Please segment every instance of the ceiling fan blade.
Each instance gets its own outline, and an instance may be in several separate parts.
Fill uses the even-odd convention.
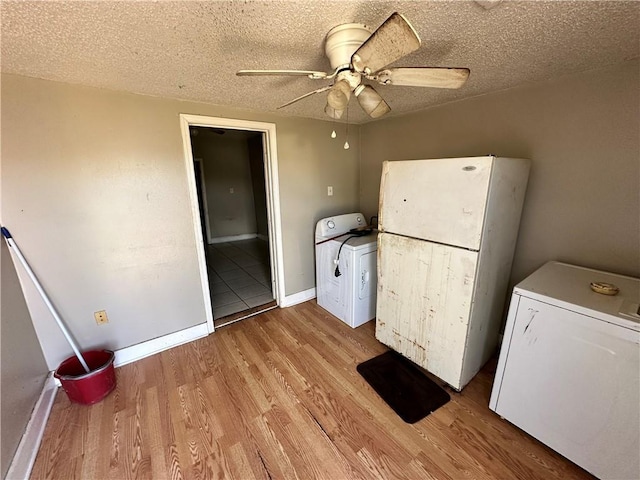
[[[410,68],[393,68],[380,71],[369,77],[385,85],[426,87],[456,89],[462,87],[469,77],[470,70],[466,68],[442,68],[418,67]]]
[[[330,86],[326,86],[307,93],[296,98],[276,108],[279,109],[288,106],[298,101],[314,94],[323,92],[328,90],[332,87]]]
[[[373,118],[378,118],[386,114],[391,110],[389,106],[372,86],[360,84],[354,91],[360,105],[369,116]]]
[[[238,76],[306,76],[312,79],[322,79],[327,77],[329,75],[327,73],[318,71],[298,70],[240,70],[235,74]]]
[[[369,74],[377,71],[410,53],[420,48],[420,39],[414,29],[403,16],[396,12],[391,15],[358,49],[352,56],[351,63],[356,71]]]

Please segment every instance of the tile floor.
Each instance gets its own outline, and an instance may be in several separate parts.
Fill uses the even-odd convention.
[[[207,261],[214,319],[220,318],[271,302],[274,298],[272,293],[269,257],[269,247],[267,241],[256,238],[247,240],[213,244],[208,246]]]

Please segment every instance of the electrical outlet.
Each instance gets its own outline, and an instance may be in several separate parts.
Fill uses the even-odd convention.
[[[103,325],[108,323],[109,322],[106,311],[104,310],[100,310],[102,311],[98,311],[94,312],[94,316],[95,320],[98,325]]]

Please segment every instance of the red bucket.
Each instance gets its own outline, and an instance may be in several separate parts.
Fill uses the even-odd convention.
[[[60,380],[63,388],[72,402],[88,405],[96,403],[103,399],[115,388],[116,384],[114,365],[114,352],[107,350],[95,350],[81,353],[91,372],[87,373],[76,356],[71,357],[62,362],[54,373],[54,377]]]

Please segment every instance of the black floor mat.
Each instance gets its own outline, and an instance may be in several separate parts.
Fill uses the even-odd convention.
[[[357,365],[357,370],[386,403],[407,423],[415,423],[448,402],[450,398],[449,394],[425,375],[415,364],[394,351],[390,351]]]

